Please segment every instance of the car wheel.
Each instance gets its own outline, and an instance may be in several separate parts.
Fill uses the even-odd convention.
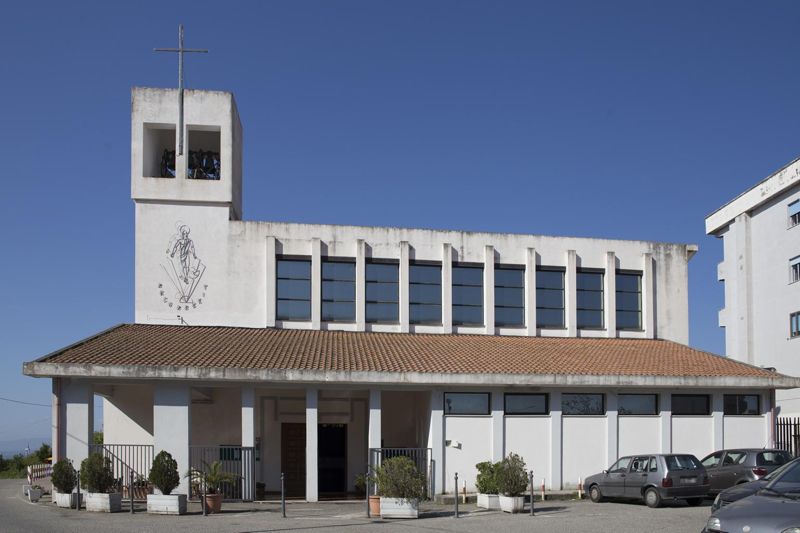
[[[598,503],[603,501],[603,496],[601,491],[598,485],[592,485],[589,490],[589,496],[592,502]]]
[[[644,498],[645,502],[648,507],[653,508],[658,508],[661,504],[661,497],[657,490],[653,488],[649,488],[645,491]]]
[[[686,501],[689,506],[698,506],[703,502],[703,498],[699,497],[695,497],[697,498],[688,498]]]

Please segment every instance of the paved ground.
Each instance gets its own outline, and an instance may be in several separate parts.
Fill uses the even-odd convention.
[[[282,519],[278,504],[237,505],[225,504],[228,510],[219,515],[204,517],[199,513],[199,506],[190,504],[190,514],[185,516],[151,516],[142,511],[132,515],[125,513],[110,515],[60,509],[49,503],[30,504],[21,494],[21,480],[0,480],[0,530],[6,533],[55,531],[88,533],[125,532],[229,532],[244,533],[309,531],[314,532],[379,532],[384,533],[445,532],[478,533],[495,531],[505,533],[528,532],[591,532],[604,533],[677,532],[698,533],[704,526],[709,514],[708,506],[691,508],[681,504],[659,509],[650,509],[641,504],[619,503],[592,504],[586,501],[536,502],[537,515],[532,518],[527,515],[510,515],[497,512],[478,511],[472,504],[463,508],[466,513],[459,519],[452,518],[452,508],[429,504],[424,506],[423,518],[418,520],[390,521],[365,518],[364,504],[351,502],[314,504],[292,503],[287,505],[287,519]]]

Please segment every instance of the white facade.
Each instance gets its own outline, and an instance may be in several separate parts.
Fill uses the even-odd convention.
[[[725,328],[726,356],[759,366],[776,368],[779,373],[795,376],[800,374],[800,335],[792,336],[790,317],[795,313],[800,313],[800,284],[796,280],[791,267],[792,259],[800,257],[800,225],[792,220],[791,213],[800,206],[800,160],[796,160],[708,216],[706,220],[706,232],[723,239],[724,260],[718,266],[718,279],[725,283],[725,307],[719,312],[719,325]],[[777,406],[779,416],[800,416],[800,390],[792,389],[777,391]]]

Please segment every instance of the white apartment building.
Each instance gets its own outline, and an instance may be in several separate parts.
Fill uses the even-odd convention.
[[[715,211],[706,218],[706,232],[723,240],[724,259],[718,266],[718,279],[725,283],[725,306],[719,313],[719,323],[725,330],[727,356],[753,365],[776,368],[779,372],[791,375],[800,375],[800,160],[795,160]],[[780,416],[800,417],[800,389],[777,391],[777,409]]]
[[[185,96],[185,151],[181,155],[176,140],[175,90],[136,88],[132,96],[131,190],[136,212],[135,323],[117,326],[23,366],[26,375],[53,379],[54,455],[80,461],[91,449],[93,394],[104,397],[104,451],[119,459],[120,476],[147,471],[152,453],[168,449],[183,471],[203,460],[218,459],[244,477],[230,498],[254,499],[260,483],[266,491],[278,491],[283,472],[289,493],[312,501],[353,491],[355,477],[383,457],[409,455],[428,473],[431,493],[453,492],[454,473],[473,491],[478,462],[518,452],[534,472],[535,482],[558,490],[609,466],[619,455],[675,451],[702,455],[725,446],[770,446],[774,389],[800,386],[799,380],[688,347],[687,266],[697,247],[685,244],[416,229],[242,221],[242,129],[232,94],[189,90]]]

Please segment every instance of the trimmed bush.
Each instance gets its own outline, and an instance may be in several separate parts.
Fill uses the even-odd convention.
[[[66,459],[61,459],[53,465],[51,481],[53,486],[58,493],[71,493],[77,485],[77,474],[71,462]]]
[[[526,490],[528,485],[528,477],[524,460],[518,454],[510,453],[497,467],[496,474],[497,486],[500,494],[511,497],[522,496]]]
[[[155,456],[149,475],[150,482],[160,490],[162,494],[169,495],[180,483],[180,479],[178,471],[177,463],[167,451],[162,450]]]
[[[418,471],[415,462],[407,456],[397,456],[384,461],[375,470],[375,478],[379,495],[384,497],[397,498],[409,500],[420,500],[425,497],[426,487],[426,477]]]
[[[476,479],[476,487],[478,492],[484,494],[498,494],[497,478],[497,471],[501,463],[494,463],[487,461],[476,464],[476,467],[479,472]]]
[[[105,457],[99,453],[93,453],[81,462],[80,477],[81,485],[90,493],[108,493],[115,483],[110,459]]]

